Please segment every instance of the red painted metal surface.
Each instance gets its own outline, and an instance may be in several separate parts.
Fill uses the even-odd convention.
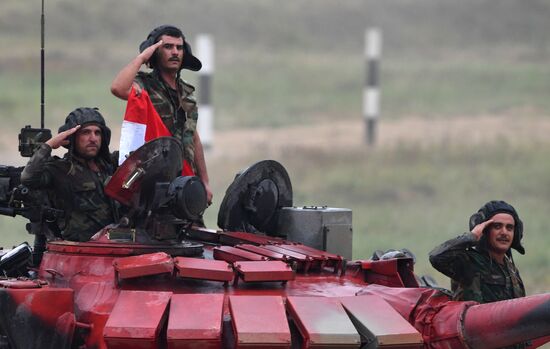
[[[232,263],[239,261],[263,261],[267,260],[267,258],[258,254],[229,246],[220,246],[213,249],[213,257],[218,260],[223,260]]]
[[[300,268],[298,268],[302,270],[306,273],[308,272],[314,261],[311,257],[305,254],[300,253],[285,249],[277,245],[263,245],[262,247],[271,251],[285,255],[287,258],[296,262]]]
[[[413,269],[414,264],[412,258],[395,258],[397,259],[360,261],[364,273],[365,281],[370,284],[378,284],[393,287],[418,287],[419,285],[414,276]]]
[[[549,343],[550,343],[550,335],[546,336],[531,340],[532,347],[535,348],[541,347],[546,344]]]
[[[258,246],[247,244],[242,244],[240,245],[236,245],[235,247],[259,254],[271,259],[284,261],[295,265],[295,269],[307,272],[311,264],[316,260],[311,256],[309,254],[309,250],[303,249],[297,250],[286,248],[282,245],[262,245]],[[317,259],[334,267],[335,272],[339,270],[343,271],[345,267],[343,258],[339,258],[335,259]],[[304,245],[300,245],[302,248]]]
[[[74,333],[81,334],[86,348],[108,348],[104,338],[106,325],[120,292],[140,290],[147,294],[170,292],[177,294],[215,294],[257,296],[276,296],[285,299],[312,297],[321,300],[331,297],[354,296],[358,293],[375,294],[383,299],[405,319],[410,319],[411,324],[422,334],[424,345],[433,348],[463,348],[465,334],[460,332],[461,324],[468,325],[468,313],[477,303],[469,302],[452,302],[445,296],[433,290],[418,288],[393,288],[367,284],[364,279],[363,263],[349,263],[345,275],[335,274],[328,270],[312,269],[306,274],[297,271],[294,280],[288,280],[284,286],[271,282],[244,283],[225,286],[218,282],[199,282],[184,280],[180,278],[153,275],[128,279],[119,286],[115,282],[113,262],[119,255],[101,252],[95,255],[88,248],[112,250],[111,244],[94,242],[68,244],[73,252],[53,250],[46,252],[39,270],[39,278],[49,284],[52,289],[71,288],[74,293],[74,311],[58,316],[57,323],[69,333],[76,323],[69,320],[72,313],[79,327],[88,329]],[[523,306],[515,308],[514,313],[508,311],[499,316],[508,319],[510,328],[516,328],[534,318],[538,324],[545,324],[545,303],[532,307],[525,304],[532,304],[531,297],[527,297]],[[126,349],[155,345],[143,339],[129,338],[117,343]],[[223,309],[226,319],[224,327],[231,338],[232,319],[226,299]],[[482,337],[490,331],[479,333],[471,331],[466,336],[470,341],[490,340]],[[322,313],[318,318],[332,319],[330,307],[316,306]],[[167,346],[166,335],[159,334],[159,346]],[[213,251],[209,247],[204,254],[206,258],[211,258]],[[386,267],[399,271],[397,266],[385,261]],[[494,303],[495,309],[506,309],[500,303]],[[123,315],[131,318],[136,317],[126,310]],[[51,301],[43,306],[49,313]],[[112,338],[111,345],[117,345],[116,338]],[[221,348],[230,348],[226,341]],[[142,309],[142,299],[136,309]],[[264,317],[269,318],[268,312],[262,312]],[[260,273],[269,274],[264,268]],[[44,327],[48,331],[52,331],[50,327]],[[329,330],[324,335],[331,335]],[[296,339],[292,346],[297,346]],[[519,320],[514,322],[511,317]],[[268,348],[262,345],[258,348]]]
[[[325,251],[319,250],[309,246],[303,244],[295,243],[291,243],[286,245],[287,246],[292,246],[299,247],[300,250],[304,251],[308,251],[322,255],[325,258],[331,260],[342,260],[343,258],[342,256],[338,255]]]
[[[48,251],[53,252],[73,254],[98,255],[127,256],[134,254],[134,247],[126,244],[117,244],[113,243],[106,247],[104,243],[99,243],[89,242],[85,244],[77,242],[68,241],[62,240],[64,241],[53,241],[48,243]]]
[[[122,242],[109,239],[109,229],[106,228],[94,236],[91,241],[85,243],[61,240],[48,242],[47,247],[48,251],[53,252],[72,254],[97,256],[101,255],[110,256],[115,256],[119,257],[146,254],[160,252],[164,252],[176,256],[181,255],[180,246],[171,244],[156,245],[150,244],[145,244],[129,242]]]
[[[319,250],[302,244],[285,244],[280,246],[286,249],[301,253],[309,256],[314,259],[322,261],[322,265],[325,266],[333,267],[335,272],[339,271],[344,272],[345,268],[344,262],[344,258],[338,255],[333,254],[328,252]]]
[[[282,298],[278,296],[229,296],[229,305],[235,337],[235,348],[290,348],[291,344],[291,338],[290,329],[286,318],[285,309]]]
[[[291,258],[299,261],[303,261],[312,262],[313,258],[306,254],[297,252],[282,248],[280,245],[263,245],[262,247],[269,250],[279,253]]]
[[[12,343],[17,343],[17,348],[41,348],[44,343],[49,348],[70,349],[76,323],[74,311],[73,290],[64,288],[46,288],[0,288],[0,302],[2,306],[0,316],[0,327],[3,335],[7,335]]]
[[[212,260],[184,257],[175,257],[175,265],[177,270],[177,274],[181,277],[208,280],[227,282],[234,280],[235,275],[232,266],[226,262],[221,260]]]
[[[223,231],[225,232],[220,232],[220,242],[228,245],[245,244],[247,243],[256,245],[277,244],[285,243],[285,240],[279,238],[263,235],[244,232],[227,232]]]
[[[39,271],[39,277],[49,281],[52,287],[69,287],[74,290],[75,314],[79,322],[93,325],[85,337],[85,343],[88,348],[106,348],[103,338],[103,329],[120,291],[115,284],[114,269],[112,265],[114,258],[105,254],[95,255],[62,253],[49,251],[44,254]],[[76,243],[85,246],[90,243]]]
[[[472,348],[498,348],[508,346],[512,343],[517,343],[524,342],[532,338],[537,338],[547,336],[550,330],[550,294],[542,294],[528,297],[509,300],[500,302],[476,305],[470,307],[465,314],[464,323],[464,334],[465,340]]]
[[[340,302],[337,298],[317,297],[287,297],[287,308],[289,313],[301,334],[303,341],[302,348],[359,348],[361,343],[360,336]]]
[[[278,281],[286,282],[295,278],[294,272],[288,264],[280,261],[239,261],[234,264],[235,269],[239,277],[246,282],[255,282]]]
[[[321,251],[314,249],[305,249],[301,247],[304,245],[298,244],[281,244],[280,247],[286,250],[288,250],[300,253],[306,255],[310,257],[314,260],[321,261],[326,261],[327,259]]]
[[[146,254],[114,259],[113,264],[118,278],[122,279],[133,278],[143,276],[167,273],[172,273],[174,269],[174,263],[170,255],[163,252],[157,252],[159,253]]]
[[[40,288],[48,283],[45,282],[40,280],[17,279],[7,279],[5,280],[0,280],[0,287],[5,288],[21,289]]]
[[[135,195],[139,190],[141,183],[146,172],[143,165],[148,161],[144,162],[140,154],[134,152],[124,161],[124,165],[119,167],[115,173],[114,173],[104,189],[105,193],[110,197],[115,199],[126,206],[131,206],[132,201],[136,199]]]
[[[383,299],[374,295],[364,295],[366,296],[343,297],[339,299],[349,315],[356,328],[362,336],[370,341],[376,341],[376,345],[380,348],[423,348],[423,342],[421,334],[392,307]]]
[[[312,265],[318,268],[324,268],[328,261],[319,251],[315,250],[305,250],[300,247],[303,245],[295,244],[282,244],[277,246],[288,252],[285,253],[298,253],[307,256],[310,261],[310,265]]]
[[[167,329],[167,341],[169,349],[188,349],[195,348],[214,349],[222,347],[222,320],[224,301],[224,294],[181,294],[172,296]]]
[[[289,257],[283,254],[276,252],[270,250],[263,247],[264,246],[259,246],[248,244],[238,244],[240,245],[235,245],[235,247],[241,249],[261,255],[272,260],[289,261],[291,261]]]
[[[104,333],[104,337],[109,349],[140,348],[148,348],[152,349],[159,348],[160,332],[166,319],[168,307],[172,292],[121,291],[117,300],[105,326]]]
[[[541,329],[540,324],[550,323],[550,314],[548,307],[549,294],[542,295],[543,297],[534,296],[480,305],[475,302],[465,302],[451,301],[449,297],[437,290],[420,288],[391,288],[378,285],[369,285],[360,293],[377,295],[383,298],[418,330],[422,334],[425,347],[436,349],[485,348],[493,348],[510,346],[534,334],[533,329],[527,329],[528,323],[540,333],[548,333],[549,327]],[[513,338],[507,335],[513,333]],[[498,333],[492,330],[501,330]],[[473,308],[474,312],[470,313]]]

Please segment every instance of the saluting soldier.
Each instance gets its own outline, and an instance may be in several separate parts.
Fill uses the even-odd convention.
[[[146,39],[139,46],[140,53],[125,66],[117,75],[111,84],[111,92],[120,99],[128,100],[132,90],[139,95],[143,89],[147,92],[156,111],[171,134],[182,143],[184,151],[184,170],[189,166],[191,172],[202,180],[206,190],[208,203],[212,203],[212,196],[202,143],[197,129],[198,113],[197,105],[194,95],[195,88],[180,78],[182,69],[197,71],[201,69],[202,63],[193,55],[191,47],[180,29],[171,25],[161,25],[150,32]],[[153,70],[148,72],[139,70],[145,64]]]
[[[65,212],[64,217],[58,220],[57,224],[64,239],[74,241],[87,241],[96,233],[109,224],[114,223],[117,219],[117,209],[114,201],[105,195],[104,190],[105,182],[115,169],[109,149],[111,132],[97,108],[77,108],[66,117],[65,122],[59,129],[59,133],[40,146],[29,160],[21,175],[21,182],[30,188],[47,190],[54,207]],[[51,155],[52,149],[56,149],[63,145],[69,151],[61,158]]]
[[[512,258],[512,248],[524,255],[525,251],[521,243],[523,235],[523,224],[513,206],[503,201],[489,201],[470,217],[469,227],[471,231],[443,243],[430,252],[429,259],[434,268],[451,278],[451,285],[455,300],[468,301],[476,301],[480,303],[485,303],[522,297],[526,296],[523,282]]]

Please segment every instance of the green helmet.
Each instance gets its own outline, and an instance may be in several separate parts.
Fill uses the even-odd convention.
[[[488,220],[495,215],[499,213],[505,213],[510,214],[514,219],[515,225],[513,241],[511,247],[515,249],[521,254],[525,254],[525,250],[521,243],[521,240],[523,236],[523,223],[519,217],[514,207],[504,201],[498,201],[494,200],[488,202],[484,205],[475,213],[470,217],[469,224],[470,231],[477,225]]]
[[[98,108],[80,107],[69,113],[65,119],[65,124],[59,127],[58,133],[68,130],[78,125],[85,126],[91,124],[97,125],[102,130],[101,147],[98,155],[106,159],[110,157],[109,147],[111,135],[111,130],[106,125],[105,121]],[[74,150],[74,141],[75,133],[68,138],[69,144],[63,146],[72,153]]]

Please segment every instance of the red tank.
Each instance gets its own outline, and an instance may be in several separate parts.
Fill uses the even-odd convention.
[[[444,290],[429,287],[413,273],[414,258],[406,251],[398,251],[368,260],[347,260],[345,223],[327,227],[316,237],[310,231],[311,216],[333,211],[324,207],[307,207],[289,216],[283,210],[292,207],[292,188],[286,170],[276,161],[262,161],[239,173],[227,191],[218,216],[219,230],[210,230],[195,224],[206,207],[205,191],[199,179],[192,177],[178,177],[181,155],[179,143],[171,138],[160,138],[145,145],[132,154],[113,176],[105,191],[129,209],[118,224],[106,227],[86,243],[49,239],[38,267],[28,272],[24,270],[33,250],[26,244],[1,256],[0,267],[6,275],[28,275],[0,278],[0,348],[372,348],[499,348],[527,342],[536,348],[550,339],[550,293],[488,304],[451,301]],[[311,238],[319,238],[325,246],[343,246],[341,252],[310,245]],[[290,216],[294,220],[288,229]]]

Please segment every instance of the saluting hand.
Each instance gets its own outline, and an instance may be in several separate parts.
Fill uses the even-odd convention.
[[[78,125],[70,129],[57,134],[57,135],[53,137],[47,141],[46,142],[52,149],[56,149],[60,147],[61,146],[67,145],[69,144],[69,140],[67,138],[76,132],[81,126],[82,125]]]
[[[163,44],[163,42],[164,41],[160,40],[159,41],[152,45],[148,47],[142,52],[137,56],[142,60],[142,64],[144,64],[148,62],[154,53],[157,48]]]
[[[483,222],[477,225],[471,231],[476,237],[478,241],[481,237],[486,227],[492,223],[493,223],[493,219],[489,219],[489,220]]]

